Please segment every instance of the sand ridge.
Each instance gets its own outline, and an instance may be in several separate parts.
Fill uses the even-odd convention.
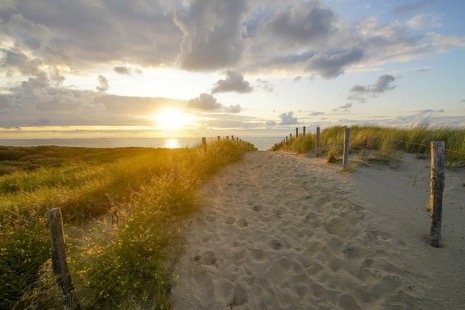
[[[175,272],[179,277],[173,289],[173,299],[174,309],[352,309],[385,308],[414,309],[429,303],[425,291],[429,289],[424,280],[426,276],[414,266],[406,264],[402,259],[402,252],[407,250],[405,243],[387,232],[373,227],[366,221],[367,211],[353,194],[348,175],[339,173],[339,167],[322,164],[322,159],[312,161],[287,153],[275,152],[253,152],[247,154],[244,160],[225,169],[202,189],[203,198],[201,209],[186,225],[185,231],[188,247],[176,267]]]

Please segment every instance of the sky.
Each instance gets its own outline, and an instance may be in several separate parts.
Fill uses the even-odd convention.
[[[314,0],[306,1],[284,0],[32,0],[0,0],[0,139],[67,137],[161,137],[235,134],[239,136],[284,134],[304,125],[311,131],[317,126],[352,125],[414,126],[418,124],[465,126],[465,1],[459,0]]]

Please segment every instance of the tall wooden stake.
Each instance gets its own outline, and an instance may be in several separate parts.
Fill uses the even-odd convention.
[[[320,155],[320,127],[317,127],[316,130],[316,157],[319,157]]]
[[[217,136],[217,140],[220,141],[221,139],[221,137],[219,136]]]
[[[445,184],[445,168],[444,163],[445,141],[433,141],[431,144],[431,167],[430,190],[430,196],[428,206],[428,211],[431,211],[431,230],[430,228],[431,245],[435,247],[439,247],[441,238],[442,212],[442,201]]]
[[[306,134],[306,126],[303,126],[303,133],[302,133],[304,137]]]
[[[207,150],[207,146],[206,137],[202,137],[202,143],[204,151],[205,153]]]
[[[72,283],[67,263],[65,249],[65,244],[61,212],[59,208],[54,208],[49,210],[48,215],[52,255],[52,267],[60,292],[61,292],[65,309],[80,309],[80,307],[77,298],[74,293],[74,289]]]
[[[343,157],[343,168],[345,171],[348,167],[349,162],[348,158],[349,154],[349,149],[350,133],[350,129],[347,127],[345,127],[344,138]]]
[[[299,135],[299,129],[300,128],[296,127],[295,132],[296,134],[295,135],[297,139]]]

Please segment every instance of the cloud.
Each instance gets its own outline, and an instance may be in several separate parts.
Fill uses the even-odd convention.
[[[394,13],[399,14],[407,14],[422,8],[434,2],[434,0],[421,0],[416,2],[404,4],[396,7],[393,10]]]
[[[216,98],[210,94],[206,93],[201,93],[198,98],[194,98],[188,101],[188,107],[193,109],[207,111],[211,111],[220,109],[223,107],[222,104],[218,103]]]
[[[227,113],[240,113],[242,111],[242,107],[238,104],[234,105],[229,105],[228,107],[224,107],[224,111]]]
[[[109,86],[109,84],[107,78],[101,75],[99,75],[97,79],[98,83],[97,87],[96,85],[96,90],[100,93],[104,93],[108,90]]]
[[[432,68],[428,66],[429,67],[424,67],[415,69],[416,72],[423,73],[431,72],[432,70]]]
[[[348,50],[338,52],[326,53],[319,54],[313,57],[308,61],[307,65],[306,70],[310,72],[315,72],[319,74],[325,78],[334,78],[344,73],[345,68],[350,65],[358,62],[363,59],[364,54],[363,50],[358,48],[353,48]]]
[[[263,90],[271,93],[274,92],[274,88],[272,84],[266,80],[265,80],[258,78],[257,77],[256,82],[257,83],[256,87]]]
[[[142,71],[139,69],[135,68],[135,69],[123,66],[116,66],[113,68],[115,72],[123,75],[127,75],[142,74]]]
[[[395,86],[391,84],[395,81],[395,77],[391,75],[387,74],[385,75],[379,76],[374,84],[366,86],[360,85],[355,85],[349,90],[350,94],[347,99],[356,100],[361,102],[365,102],[367,100],[367,96],[376,97],[385,92],[395,88]]]
[[[236,114],[241,112],[242,108],[239,104],[226,106],[218,102],[216,98],[212,95],[207,93],[201,93],[199,96],[188,101],[187,107],[191,109],[203,111],[222,111],[226,113]]]
[[[264,73],[273,72],[291,76],[320,76],[324,78],[334,78],[355,67],[359,70],[367,70],[386,63],[405,61],[424,55],[441,52],[465,45],[465,38],[461,36],[447,36],[434,33],[418,33],[419,27],[437,26],[440,15],[420,14],[404,22],[396,21],[381,24],[374,18],[367,18],[357,23],[343,21],[333,9],[319,1],[268,1],[264,2],[241,0],[195,0],[187,1],[179,0],[97,1],[74,1],[67,3],[60,0],[42,1],[20,1],[4,3],[0,13],[0,40],[4,49],[18,55],[26,55],[30,65],[46,72],[51,82],[61,83],[64,70],[76,74],[93,68],[116,63],[123,63],[131,65],[114,67],[115,72],[126,75],[139,73],[129,67],[164,67],[200,71],[213,71],[233,68],[242,74],[254,72]],[[427,5],[432,1],[418,1],[396,8],[403,12]],[[9,68],[10,73],[23,73],[28,70],[24,65]]]
[[[298,120],[297,117],[295,117],[293,112],[291,111],[287,113],[283,113],[279,115],[279,117],[281,120],[281,125],[287,125],[298,124]]]
[[[218,81],[212,90],[212,94],[223,92],[228,92],[249,93],[253,91],[253,87],[251,87],[249,82],[245,81],[243,76],[240,72],[226,71],[226,79],[222,79]]]
[[[441,21],[441,16],[437,14],[428,14],[425,13],[417,15],[416,16],[407,21],[407,25],[412,28],[414,29],[429,28],[437,28],[441,27],[440,19]]]
[[[16,1],[14,8],[1,11],[0,27],[1,33],[15,42],[16,48],[36,55],[48,64],[65,64],[76,67],[87,67],[103,63],[110,63],[114,61],[122,61],[144,65],[158,65],[175,62],[182,38],[182,33],[174,23],[172,18],[173,10],[173,5],[179,5],[179,1],[174,0],[171,4],[161,0],[149,1],[120,1],[116,2],[104,1],[95,2],[89,1],[74,1],[67,3],[57,0],[46,1]]]
[[[294,4],[291,9],[288,7],[284,7],[280,10],[268,21],[263,24],[260,30],[267,37],[272,38],[285,46],[300,46],[308,44],[310,42],[316,45],[326,41],[331,33],[334,29],[335,15],[331,9],[324,7],[317,1],[310,1],[303,3]]]
[[[188,70],[215,70],[235,65],[240,59],[244,45],[243,30],[243,19],[247,8],[245,0],[192,0],[188,8],[184,10],[176,10],[174,14],[174,21],[183,34],[183,39],[181,44],[181,48],[178,58],[181,68]]]
[[[269,120],[264,123],[268,126],[273,126],[277,125],[277,122],[273,120]]]
[[[339,108],[335,108],[331,111],[336,112],[342,110],[344,112],[350,112],[348,111],[352,108],[353,104],[351,103],[347,103],[343,105],[338,107]]]
[[[310,115],[312,116],[317,116],[326,114],[323,112],[314,111],[313,113],[312,111]]]
[[[445,112],[444,109],[436,109],[438,110],[430,109],[423,109],[425,110],[420,110],[419,113],[421,114],[436,113],[443,113]]]

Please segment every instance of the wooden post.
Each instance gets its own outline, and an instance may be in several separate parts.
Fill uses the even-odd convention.
[[[445,167],[444,163],[445,141],[433,141],[431,144],[431,167],[430,190],[430,196],[428,206],[428,211],[431,211],[431,230],[430,228],[431,245],[439,248],[441,236],[442,216],[442,201],[445,184]]]
[[[288,137],[286,135],[285,140],[286,145],[288,142]]]
[[[343,157],[343,168],[345,171],[348,167],[349,162],[348,158],[349,154],[349,147],[350,135],[350,131],[349,127],[345,127],[344,138]]]
[[[299,129],[297,126],[295,130],[296,134],[295,136],[296,136],[297,139],[299,135]]]
[[[220,141],[221,139],[221,137],[219,136],[217,136],[217,140]]]
[[[48,215],[50,236],[51,240],[52,262],[52,267],[60,292],[61,292],[65,309],[80,309],[80,307],[77,298],[74,293],[74,289],[72,283],[67,263],[65,249],[65,244],[61,212],[59,208],[54,208],[49,210]]]
[[[320,155],[320,127],[317,127],[316,130],[316,157],[319,157]]]
[[[304,137],[306,134],[306,126],[303,126],[303,133],[302,133]]]
[[[207,146],[206,137],[202,137],[202,142],[203,148],[206,153],[207,150]]]
[[[234,135],[232,135],[231,138],[232,141],[236,140],[234,139]]]
[[[226,136],[226,140],[229,140],[229,136]]]

